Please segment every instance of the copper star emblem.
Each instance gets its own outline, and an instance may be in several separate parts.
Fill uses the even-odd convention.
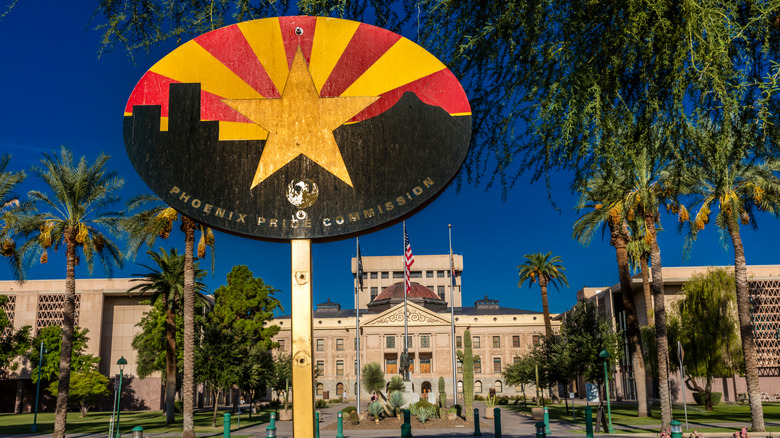
[[[380,96],[340,97],[324,98],[320,97],[300,48],[298,48],[280,99],[225,99],[223,102],[258,125],[269,132],[250,190],[255,187],[298,156],[304,155],[347,184],[354,187],[340,151],[333,135],[333,131],[377,100]]]

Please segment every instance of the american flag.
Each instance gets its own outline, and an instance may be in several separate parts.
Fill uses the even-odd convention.
[[[359,241],[358,240],[357,247],[357,273],[356,273],[359,287],[362,291],[363,285],[363,266],[362,259],[360,251]]]
[[[456,279],[454,263],[452,251],[450,249],[450,261],[451,287],[454,289],[456,285]]]
[[[414,262],[414,258],[406,230],[405,223],[404,224],[404,245],[405,283],[405,288],[407,296],[411,292],[410,272],[410,268]]]

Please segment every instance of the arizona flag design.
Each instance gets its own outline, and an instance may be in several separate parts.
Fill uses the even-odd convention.
[[[458,79],[437,58],[413,42],[387,30],[358,22],[332,18],[298,16],[261,19],[232,25],[205,34],[183,44],[150,68],[137,83],[125,107],[125,143],[131,160],[144,181],[169,204],[203,222],[233,232],[272,239],[333,237],[352,233],[404,218],[435,197],[450,181],[465,158],[470,136],[471,108]],[[420,165],[410,171],[397,171],[394,161],[428,160],[430,169]]]

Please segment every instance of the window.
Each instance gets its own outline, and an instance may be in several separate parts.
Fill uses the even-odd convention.
[[[460,336],[456,336],[456,348],[463,348],[462,341],[462,337]]]
[[[482,393],[482,382],[480,381],[475,381],[474,384],[474,393]]]
[[[389,272],[382,272],[381,274],[381,278],[384,279],[388,279],[389,277]]]
[[[536,346],[540,345],[541,341],[541,335],[533,335],[532,341],[534,346]]]
[[[377,279],[378,277],[378,273],[376,272],[371,272],[370,274],[370,278],[373,279]]]
[[[409,371],[410,373],[414,373],[414,361],[415,363],[414,357],[410,357],[409,360]]]
[[[514,364],[516,364],[520,363],[522,359],[518,356],[514,356],[513,361]]]
[[[422,272],[420,271],[414,271],[410,272],[410,278],[422,278]]]
[[[395,337],[393,336],[386,336],[386,348],[390,349],[394,349],[395,347]]]
[[[493,348],[500,348],[500,336],[493,336],[492,339],[492,344]]]
[[[464,392],[463,391],[463,383],[462,381],[458,381],[457,386],[457,391],[460,393]]]
[[[441,286],[441,285],[437,287],[437,293],[441,299],[444,299],[445,290],[445,286]]]
[[[420,358],[420,373],[425,374],[430,374],[431,372],[431,358]]]
[[[444,272],[446,271],[441,270],[443,271],[437,271],[437,277],[440,278],[444,278],[445,276]]]
[[[339,376],[343,376],[344,374],[344,361],[342,360],[337,360],[336,363],[336,375]]]
[[[318,383],[316,387],[316,395],[318,396],[322,396],[323,394],[324,385],[322,383]]]
[[[371,287],[370,293],[370,297],[371,301],[375,300],[378,294],[378,287]]]
[[[499,357],[494,357],[493,360],[493,372],[496,373],[500,373],[502,369],[501,366],[501,358]]]
[[[317,375],[323,375],[324,371],[324,361],[320,360],[319,359],[316,363],[315,371]]]
[[[499,380],[497,380],[494,385],[495,391],[497,393],[502,393],[503,386],[501,381]]]
[[[339,351],[343,351],[344,349],[344,339],[336,339],[336,350]]]
[[[324,339],[317,339],[316,342],[316,350],[319,351],[324,351]]]
[[[457,359],[456,358],[457,364],[457,372],[458,374],[462,374],[463,372],[463,364],[461,360]]]
[[[397,374],[398,372],[397,359],[386,359],[385,362],[385,373],[388,374]]]
[[[342,395],[343,393],[345,396],[344,391],[344,386],[341,382],[337,383],[336,388],[337,397]]]
[[[430,335],[421,335],[420,338],[420,347],[423,348],[430,348]]]
[[[426,278],[434,278],[434,272],[432,271],[426,271]]]
[[[393,274],[393,278],[396,279],[402,279],[404,278],[404,274],[403,271],[394,271]]]
[[[516,335],[512,336],[512,344],[513,348],[519,348],[520,346],[520,337],[519,335]]]
[[[473,371],[475,374],[482,373],[481,366],[481,358],[476,358],[473,362]]]
[[[473,336],[472,339],[472,347],[475,348],[481,348],[480,341],[480,337],[478,336]]]
[[[279,340],[278,342],[279,346],[279,350],[281,351],[285,351],[285,341],[283,340]]]

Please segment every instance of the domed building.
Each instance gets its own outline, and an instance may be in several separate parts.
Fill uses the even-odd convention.
[[[472,337],[473,353],[481,358],[474,365],[475,395],[487,395],[492,388],[498,394],[513,395],[520,392],[520,388],[505,385],[501,373],[506,365],[510,364],[518,357],[528,353],[542,338],[544,327],[542,312],[500,306],[498,300],[486,297],[475,301],[473,306],[461,306],[460,275],[462,271],[462,257],[456,257],[455,282],[451,281],[448,255],[415,255],[410,292],[406,297],[406,312],[404,308],[405,287],[401,257],[363,257],[364,278],[362,290],[358,291],[360,358],[361,369],[367,362],[377,362],[383,367],[387,381],[401,373],[401,355],[404,350],[404,329],[407,320],[409,358],[411,378],[406,389],[425,397],[431,391],[438,393],[438,377],[444,377],[448,400],[453,399],[453,327],[455,350],[463,349],[463,333],[468,328]],[[317,305],[313,315],[314,363],[318,372],[316,398],[329,399],[341,397],[354,401],[357,390],[357,355],[356,340],[358,312],[353,308],[344,308],[331,297]],[[275,338],[282,353],[291,354],[291,317],[286,314],[269,323],[279,325],[281,330]],[[460,400],[462,389],[462,364],[456,363],[456,382]],[[367,402],[372,394],[361,390],[361,404]],[[534,389],[525,389],[531,395]],[[356,264],[353,258],[353,275]]]

